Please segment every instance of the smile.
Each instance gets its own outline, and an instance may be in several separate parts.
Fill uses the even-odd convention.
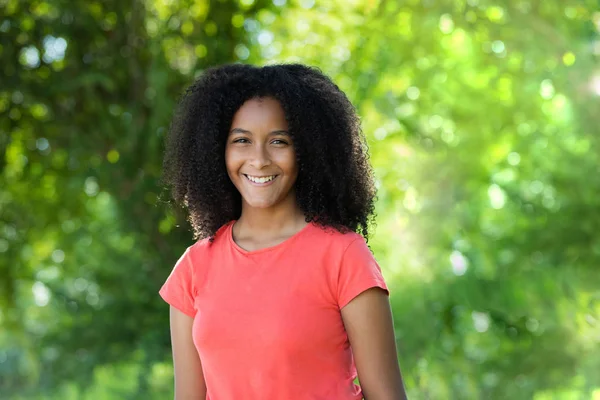
[[[262,186],[265,186],[271,183],[278,175],[263,176],[257,177],[259,176],[254,176],[243,174],[248,180],[254,184]]]

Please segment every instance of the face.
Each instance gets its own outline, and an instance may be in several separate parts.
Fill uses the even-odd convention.
[[[298,173],[295,152],[291,137],[288,132],[288,126],[283,109],[277,100],[268,97],[248,100],[239,109],[234,116],[227,141],[225,155],[226,166],[229,177],[242,196],[243,207],[260,208],[269,208],[284,204],[295,205],[295,197],[294,186]]]

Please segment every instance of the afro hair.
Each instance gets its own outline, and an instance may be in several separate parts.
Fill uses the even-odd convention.
[[[225,166],[225,147],[234,114],[247,101],[254,98],[271,97],[279,101],[283,108],[296,153],[298,166],[298,176],[295,185],[297,203],[304,214],[307,222],[314,222],[324,227],[331,227],[341,232],[354,231],[368,239],[368,230],[374,216],[375,186],[366,143],[355,108],[341,90],[317,68],[296,64],[282,64],[259,67],[241,64],[228,64],[208,69],[182,94],[166,139],[163,180],[170,189],[176,203],[186,208],[195,239],[213,238],[218,229],[229,221],[240,218],[241,212],[241,196],[229,178]]]

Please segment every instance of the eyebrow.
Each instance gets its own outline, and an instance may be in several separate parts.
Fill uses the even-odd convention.
[[[252,134],[252,132],[241,128],[235,128],[230,131],[230,134],[240,133],[245,134]],[[289,132],[285,130],[275,130],[271,132],[270,131],[269,135],[284,135],[289,136]]]

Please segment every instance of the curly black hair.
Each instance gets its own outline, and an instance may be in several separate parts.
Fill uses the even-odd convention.
[[[372,169],[369,163],[368,149],[355,108],[341,90],[317,68],[298,64],[280,64],[261,67],[241,64],[228,64],[207,69],[184,93],[174,115],[166,140],[163,181],[171,190],[176,203],[187,208],[189,221],[194,232],[194,239],[208,238],[212,241],[217,230],[229,221],[240,218],[241,212],[241,196],[229,178],[225,167],[225,145],[234,115],[246,101],[255,98],[273,97],[282,105],[295,148],[298,166],[298,176],[295,184],[297,203],[304,214],[307,222],[313,221],[321,226],[334,228],[341,232],[354,231],[368,239],[368,230],[374,218],[375,188]]]

